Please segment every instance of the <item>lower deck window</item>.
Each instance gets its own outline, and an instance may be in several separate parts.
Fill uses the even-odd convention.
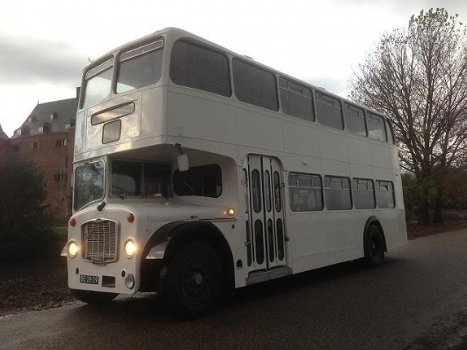
[[[346,177],[329,176],[325,176],[324,181],[326,204],[327,209],[332,210],[343,210],[352,208],[352,204],[350,186],[350,179]]]
[[[377,203],[379,208],[394,208],[395,206],[394,191],[394,187],[392,182],[388,181],[376,181],[376,197]]]
[[[218,197],[222,194],[222,181],[221,170],[219,166],[214,164],[209,165],[191,167],[189,170],[182,172],[176,170],[173,176],[174,190],[176,195],[181,196],[191,195],[195,196]]]
[[[290,205],[292,211],[295,212],[318,211],[323,209],[322,184],[321,177],[318,175],[295,173],[289,173],[289,183]]]

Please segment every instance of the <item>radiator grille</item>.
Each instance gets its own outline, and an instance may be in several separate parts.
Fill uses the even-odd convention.
[[[83,243],[83,258],[95,264],[105,264],[117,261],[118,257],[118,230],[116,222],[107,220],[101,220],[99,221],[93,221],[85,223],[82,227]]]

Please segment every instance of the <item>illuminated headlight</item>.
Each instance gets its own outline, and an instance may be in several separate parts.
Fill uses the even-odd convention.
[[[134,257],[137,251],[137,246],[134,240],[130,239],[128,240],[127,240],[124,246],[125,252],[128,258],[130,258]]]
[[[68,244],[68,255],[73,258],[76,257],[79,251],[79,247],[76,242],[72,241]]]

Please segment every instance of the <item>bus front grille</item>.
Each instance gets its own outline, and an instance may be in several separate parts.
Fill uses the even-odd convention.
[[[108,220],[97,220],[85,223],[82,227],[83,255],[83,258],[95,264],[105,264],[117,261],[118,257],[118,228],[116,222]]]

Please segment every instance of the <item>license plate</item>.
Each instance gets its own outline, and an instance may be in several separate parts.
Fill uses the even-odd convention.
[[[91,284],[99,284],[99,278],[98,276],[86,275],[80,275],[80,283]]]

